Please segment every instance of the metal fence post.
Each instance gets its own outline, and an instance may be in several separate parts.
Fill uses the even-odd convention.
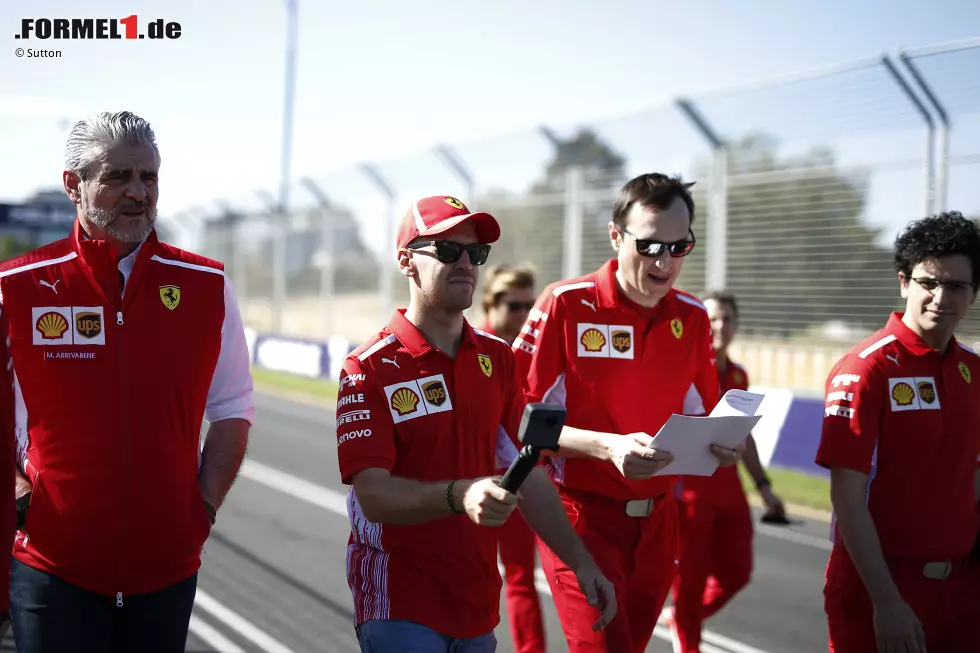
[[[325,192],[310,178],[306,177],[300,181],[317,201],[320,208],[321,244],[320,279],[319,290],[323,337],[327,337],[332,329],[332,312],[329,308],[329,301],[335,293],[334,282],[334,239],[333,210],[331,202]]]
[[[395,250],[396,227],[394,215],[397,196],[396,190],[375,165],[370,163],[362,163],[359,167],[362,172],[387,199],[384,223],[384,238],[380,260],[380,285],[381,303],[380,310],[382,323],[386,323],[390,318],[394,305],[391,261]]]
[[[727,284],[728,222],[728,144],[709,123],[690,98],[676,100],[676,106],[708,143],[712,151],[712,164],[708,190],[707,241],[707,252],[705,260],[705,291],[723,290]]]
[[[949,154],[949,121],[948,114],[944,107],[911,58],[908,53],[902,52],[898,54],[899,60],[903,63],[939,117],[939,126],[937,132],[939,147],[935,168],[932,213],[939,213],[946,210],[948,186]]]
[[[270,215],[273,219],[272,240],[273,251],[272,325],[273,332],[281,335],[283,322],[282,316],[286,302],[288,273],[286,260],[287,241],[289,233],[288,218],[282,211],[282,206],[267,191],[259,190],[255,193],[265,204]]]
[[[581,275],[582,259],[584,185],[584,172],[582,166],[569,166],[565,171],[563,247],[562,275],[566,279]]]
[[[474,178],[470,170],[450,146],[443,144],[435,147],[434,151],[438,157],[456,176],[464,186],[466,194],[464,202],[469,208],[472,208],[472,204],[475,200],[476,187]]]
[[[925,165],[926,187],[926,199],[925,214],[930,215],[934,209],[935,175],[934,160],[935,126],[932,116],[918,97],[900,73],[895,65],[887,55],[882,55],[881,60],[882,64],[922,117],[926,125],[926,144]]]

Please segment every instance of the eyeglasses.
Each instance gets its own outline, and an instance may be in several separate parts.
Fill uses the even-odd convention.
[[[441,263],[450,264],[458,262],[465,251],[468,255],[471,264],[478,266],[486,263],[491,249],[491,245],[478,243],[466,244],[445,240],[436,240],[434,241],[420,241],[408,245],[407,249],[419,249],[429,246],[436,246],[435,256]]]
[[[513,312],[522,311],[528,312],[532,310],[534,306],[534,302],[522,302],[512,301],[510,302],[506,302],[505,306],[506,305],[509,311]]]
[[[638,237],[623,226],[619,226],[621,231],[631,236],[635,241],[638,254],[647,257],[655,258],[660,257],[666,250],[672,258],[679,258],[687,256],[695,247],[696,241],[693,231],[689,228],[689,239],[682,240],[671,242],[667,242],[651,239],[639,239]]]
[[[937,289],[941,287],[947,292],[955,294],[965,294],[973,289],[973,285],[969,283],[961,281],[950,281],[942,282],[931,278],[917,277],[911,279],[929,293],[934,293]]]

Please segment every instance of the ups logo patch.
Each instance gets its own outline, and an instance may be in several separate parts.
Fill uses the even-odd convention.
[[[629,331],[618,330],[612,332],[611,336],[612,342],[612,347],[617,351],[621,353],[625,353],[630,350],[632,343],[632,335]]]
[[[446,390],[442,381],[436,380],[424,384],[422,388],[425,399],[430,404],[437,407],[441,406],[445,403],[447,396]]]

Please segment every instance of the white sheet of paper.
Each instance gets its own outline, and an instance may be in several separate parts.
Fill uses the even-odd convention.
[[[702,476],[711,476],[718,467],[718,461],[710,451],[710,444],[716,444],[733,448],[744,441],[762,417],[754,414],[765,395],[737,390],[731,390],[724,395],[710,415],[697,417],[673,414],[658,432],[651,443],[651,447],[670,452],[675,459],[656,475],[671,475],[678,474]]]

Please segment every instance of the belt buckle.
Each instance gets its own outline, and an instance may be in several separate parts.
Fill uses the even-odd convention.
[[[923,567],[923,574],[926,578],[934,580],[945,580],[950,576],[952,564],[948,559],[943,561],[926,562]]]
[[[627,516],[639,518],[648,517],[652,513],[653,507],[653,499],[644,499],[640,500],[634,500],[626,502],[626,512]]]

